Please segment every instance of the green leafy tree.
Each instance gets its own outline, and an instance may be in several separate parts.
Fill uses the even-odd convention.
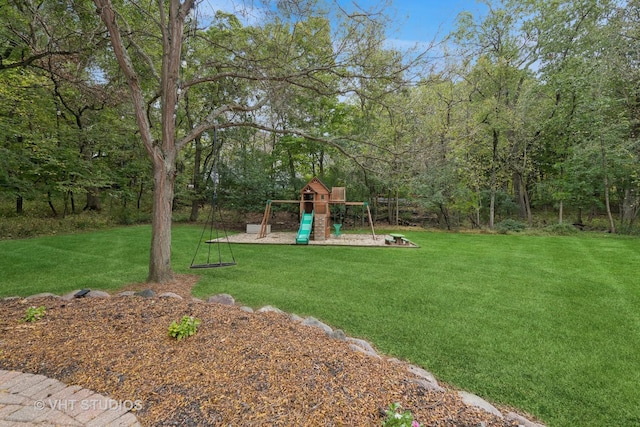
[[[75,194],[87,193],[85,208],[99,208],[98,189],[110,184],[108,169],[104,164],[104,153],[110,151],[99,145],[111,132],[98,133],[99,124],[104,122],[105,116],[100,117],[96,112],[105,109],[110,102],[117,102],[113,89],[101,83],[99,60],[105,46],[104,39],[97,34],[99,20],[91,3],[61,1],[51,2],[12,1],[2,4],[0,18],[2,22],[2,55],[0,59],[0,71],[4,76],[29,75],[35,79],[31,87],[20,83],[22,79],[12,79],[16,84],[9,86],[22,108],[28,110],[27,130],[20,134],[21,141],[34,139],[36,146],[29,152],[11,152],[23,160],[22,171],[29,170],[24,163],[29,159],[39,170],[28,180],[22,180],[23,187],[29,182],[32,196],[42,191],[46,193],[52,211],[56,216],[55,199],[61,197],[64,204],[63,216],[68,210],[75,211]],[[36,120],[46,126],[44,134],[38,134]],[[39,100],[38,107],[34,109],[29,104]],[[39,87],[39,93],[34,93],[34,87]],[[31,119],[35,112],[38,119]],[[23,178],[28,175],[21,171]],[[19,196],[18,203],[24,200]]]
[[[475,123],[470,128],[477,136],[477,141],[482,142],[485,148],[477,151],[484,158],[480,163],[485,165],[488,176],[489,206],[489,227],[493,229],[496,213],[496,196],[499,190],[511,176],[513,186],[521,196],[522,213],[530,216],[530,208],[528,204],[527,167],[524,159],[534,138],[523,136],[522,118],[523,104],[526,99],[523,95],[529,87],[532,76],[529,68],[534,61],[529,45],[530,41],[527,33],[519,31],[517,25],[519,13],[519,8],[506,5],[496,8],[489,4],[489,14],[478,22],[469,14],[462,14],[459,19],[459,27],[455,36],[469,65],[464,68],[470,71],[462,75],[468,87],[470,104],[472,109],[470,118]]]
[[[612,166],[626,164],[623,159],[633,152],[632,118],[634,101],[627,95],[636,91],[636,86],[629,77],[628,71],[633,69],[627,36],[622,35],[633,31],[633,25],[623,17],[634,2],[629,2],[626,6],[607,0],[586,0],[578,2],[521,2],[528,6],[529,20],[525,26],[537,35],[537,49],[539,53],[540,71],[552,98],[551,113],[543,123],[546,152],[541,163],[551,167],[545,171],[558,202],[561,222],[564,202],[568,201],[579,213],[595,195],[607,212],[610,231],[615,232],[612,204],[612,188],[618,188],[625,181],[616,172],[620,169]],[[582,157],[590,159],[584,167]],[[583,184],[599,182],[595,187]],[[598,153],[598,159],[594,158],[594,153]],[[577,182],[575,176],[581,176]]]
[[[274,127],[264,120],[265,106],[292,98],[281,95],[294,87],[321,96],[330,96],[343,91],[353,80],[353,74],[368,55],[370,46],[367,30],[375,21],[366,14],[337,17],[347,23],[332,33],[333,49],[318,56],[314,40],[324,34],[311,24],[308,37],[297,38],[297,24],[320,15],[311,2],[278,2],[278,18],[267,17],[264,25],[230,29],[228,37],[213,37],[197,30],[194,18],[195,0],[171,0],[158,2],[157,7],[142,1],[116,5],[111,0],[94,0],[97,12],[108,31],[111,48],[129,89],[140,137],[153,166],[154,194],[152,221],[152,238],[148,281],[163,282],[172,279],[171,258],[171,209],[174,197],[179,155],[185,147],[205,132],[214,129],[248,127],[267,132],[298,134],[310,139],[336,145],[337,138],[320,138],[298,129],[285,129]],[[216,85],[223,81],[229,86],[251,82],[253,91],[246,99],[232,97],[214,101],[207,115],[191,122],[189,129],[180,125],[178,119],[183,113],[185,95],[199,85]],[[212,55],[210,62],[203,58],[196,65],[184,60],[185,37],[200,36],[213,50],[227,51],[226,55]],[[342,85],[328,85],[324,78],[329,74],[341,79]],[[198,72],[188,75],[183,69],[195,66]],[[381,78],[380,74],[367,74],[370,79]],[[385,69],[384,77],[388,78],[389,70]],[[328,26],[326,18],[321,25]]]

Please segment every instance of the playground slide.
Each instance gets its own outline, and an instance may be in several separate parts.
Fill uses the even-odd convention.
[[[309,237],[311,232],[313,219],[313,212],[309,213],[303,213],[299,229],[297,235],[296,240],[296,244],[309,244]]]

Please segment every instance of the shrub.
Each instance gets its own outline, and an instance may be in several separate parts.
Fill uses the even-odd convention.
[[[639,236],[640,236],[640,227],[626,224],[617,227],[617,232],[622,235]]]
[[[152,218],[151,217],[151,213],[143,211],[127,208],[122,208],[113,213],[112,214],[114,220],[117,224],[122,225],[133,225],[150,223]]]
[[[17,239],[59,234],[96,230],[106,228],[112,225],[108,217],[94,212],[83,212],[79,214],[72,214],[62,218],[37,217],[28,215],[16,216],[5,218],[0,223],[0,239]]]
[[[553,224],[546,227],[543,229],[547,232],[554,235],[570,235],[575,234],[579,231],[574,225],[570,224],[563,223],[561,224]]]
[[[510,232],[519,232],[523,231],[526,227],[524,223],[511,219],[505,219],[495,225],[495,230],[502,234],[506,234]]]

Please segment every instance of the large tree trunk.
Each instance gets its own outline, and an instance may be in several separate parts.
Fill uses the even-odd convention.
[[[184,0],[184,4],[177,0],[170,0],[169,5],[169,16],[164,16],[165,10],[161,8],[161,25],[163,46],[162,67],[160,79],[162,141],[155,140],[151,132],[151,124],[146,113],[147,103],[144,98],[139,76],[128,53],[110,0],[94,0],[98,13],[108,29],[115,56],[126,78],[134,106],[136,120],[144,146],[153,164],[154,178],[154,191],[152,231],[148,281],[162,283],[169,281],[174,277],[171,267],[171,211],[174,193],[177,154],[185,143],[176,143],[175,124],[175,113],[178,100],[178,83],[184,23],[185,18],[194,5],[194,0]]]
[[[523,174],[519,172],[514,172],[512,175],[512,182],[514,190],[516,200],[518,201],[519,209],[519,215],[521,219],[526,219],[529,225],[532,226],[532,216],[528,193],[524,179]]]
[[[149,265],[149,275],[147,281],[156,283],[163,283],[173,279],[173,274],[171,266],[171,241],[172,207],[174,195],[175,175],[175,162],[168,161],[164,162],[154,162],[154,181],[153,204],[151,249]]]
[[[87,190],[86,197],[86,202],[85,206],[83,210],[101,211],[102,207],[101,206],[101,202],[98,188],[92,188]]]
[[[519,173],[515,172],[512,172],[512,183],[514,198],[518,203],[519,208],[518,213],[520,219],[525,219],[525,213],[524,200],[522,196],[521,190],[521,186]]]

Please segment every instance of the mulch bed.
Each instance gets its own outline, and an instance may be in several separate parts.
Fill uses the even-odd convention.
[[[180,276],[168,285],[137,284],[128,286],[128,291],[152,288],[157,292],[173,291],[186,299],[127,297],[73,299],[69,301],[50,298],[28,301],[19,299],[0,302],[0,368],[42,374],[70,384],[77,384],[118,400],[142,401],[142,409],[135,414],[145,426],[193,426],[216,425],[251,426],[364,426],[381,425],[384,408],[397,401],[425,426],[501,426],[514,425],[476,408],[466,406],[452,389],[446,388],[445,392],[430,391],[409,380],[405,364],[372,357],[352,350],[346,342],[329,338],[322,330],[291,321],[288,316],[276,313],[247,313],[238,307],[192,301],[190,291],[197,278],[192,276]],[[168,336],[169,324],[185,315],[196,316],[202,323],[194,336],[178,341]],[[34,305],[44,305],[47,311],[44,318],[34,323],[20,322],[27,308]]]

